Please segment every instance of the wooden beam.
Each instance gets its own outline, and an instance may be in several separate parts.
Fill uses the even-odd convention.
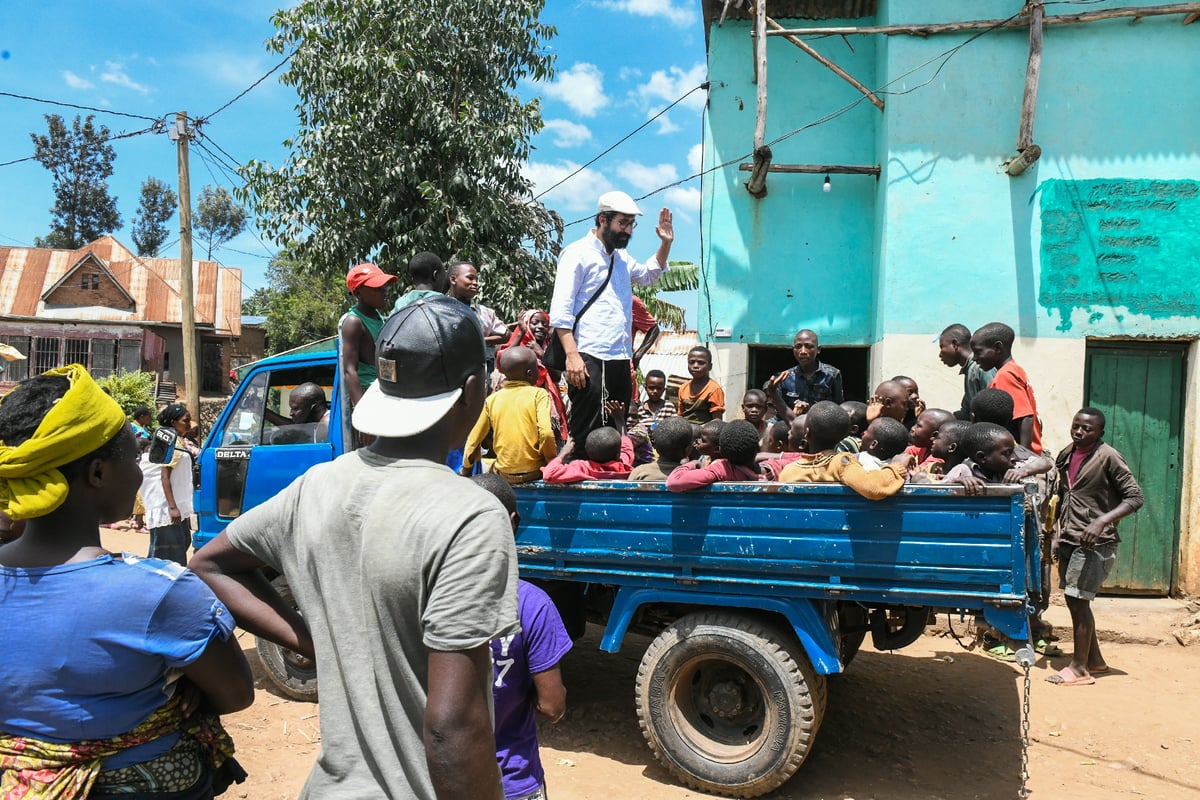
[[[880,110],[884,110],[884,102],[867,87],[832,61],[821,54],[806,42],[794,36],[785,36],[783,37],[832,71],[837,75],[860,91]],[[773,19],[768,17],[765,22],[772,30],[783,30],[783,26]]]
[[[1017,151],[1024,151],[1033,144],[1033,131],[1038,95],[1043,46],[1043,26],[1044,8],[1041,0],[1030,0],[1030,43],[1024,94],[1021,109]]]
[[[1186,26],[1191,24],[1200,19],[1200,12],[1190,14],[1184,19],[1182,24]]]
[[[779,173],[806,174],[866,174],[878,177],[881,173],[881,167],[877,165],[847,165],[825,164],[773,164],[768,166],[767,171]],[[757,163],[743,163],[738,166],[740,171],[752,171],[757,167]]]
[[[1040,146],[1032,144],[1006,165],[1006,172],[1011,177],[1016,177],[1023,173],[1026,169],[1039,159],[1042,153]]]
[[[1022,29],[1030,23],[1024,16],[1010,19],[975,20],[949,23],[867,26],[793,28],[769,31],[767,36],[854,35],[882,34],[887,35],[903,34],[921,36],[994,28],[1011,29]],[[1124,7],[1084,12],[1075,14],[1049,15],[1043,19],[1046,26],[1085,23],[1118,18],[1145,17],[1183,14],[1200,18],[1200,2],[1183,2],[1162,5],[1139,7]]]
[[[760,199],[766,195],[766,179],[772,153],[765,141],[767,102],[767,48],[766,27],[766,0],[756,0],[755,9],[755,71],[757,87],[756,112],[753,155],[755,168],[746,184],[747,191],[754,197]]]

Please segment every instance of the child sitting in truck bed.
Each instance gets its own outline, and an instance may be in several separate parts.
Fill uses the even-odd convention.
[[[683,463],[692,442],[691,424],[678,416],[662,419],[650,434],[653,445],[658,454],[658,460],[634,467],[628,478],[632,481],[666,481],[669,474]]]
[[[591,431],[585,441],[586,458],[578,459],[564,463],[563,459],[571,454],[574,444],[572,439],[555,458],[542,469],[542,479],[548,483],[572,483],[590,480],[620,480],[628,478],[633,465],[633,443],[614,428],[604,426]]]
[[[783,452],[776,454],[760,454],[757,459],[765,480],[777,481],[783,468],[802,456],[806,447],[807,417],[805,413],[794,417],[788,428],[787,444]]]
[[[790,424],[783,420],[776,420],[769,428],[766,447],[761,451],[766,454],[779,454],[787,451],[790,428]]]
[[[879,470],[899,456],[904,455],[909,439],[909,433],[901,423],[889,417],[882,417],[871,422],[863,433],[861,440],[861,451],[855,455],[865,470],[872,471]],[[901,459],[895,463],[902,465],[909,463],[908,459]]]
[[[837,448],[838,452],[845,452],[856,453],[860,451],[862,444],[862,436],[868,424],[866,415],[867,405],[860,401],[846,401],[840,404],[841,408],[846,411],[850,418],[851,425],[850,432],[839,444]]]
[[[960,447],[963,437],[972,424],[964,420],[952,419],[942,424],[934,433],[931,442],[929,457],[914,470],[910,471],[908,483],[928,483],[940,479],[949,471],[960,464],[965,459],[965,452]]]
[[[849,433],[850,418],[840,406],[829,401],[822,401],[813,405],[807,413],[806,454],[783,469],[778,477],[781,482],[841,482],[868,499],[878,500],[896,493],[905,483],[906,471],[903,466],[890,463],[875,471],[866,471],[853,454],[835,452],[836,445]]]
[[[695,439],[693,449],[700,466],[705,466],[720,456],[719,447],[719,436],[726,423],[722,420],[712,420],[699,426],[699,432]]]
[[[667,479],[667,487],[670,491],[679,492],[705,487],[719,481],[756,481],[762,479],[755,463],[759,442],[756,426],[745,420],[735,420],[724,425],[720,432],[719,447],[721,456],[706,466],[683,464],[671,472]]]
[[[867,404],[865,418],[869,422],[881,416],[890,417],[899,421],[903,422],[908,411],[908,395],[904,386],[896,381],[888,380],[881,383],[877,386],[874,393]]]
[[[933,436],[942,424],[954,418],[950,411],[935,408],[923,411],[917,418],[916,424],[912,427],[909,436],[909,445],[905,451],[914,456],[918,466],[928,459]]]

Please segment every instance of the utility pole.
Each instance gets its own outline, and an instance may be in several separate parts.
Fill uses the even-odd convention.
[[[199,379],[197,365],[197,352],[193,279],[192,227],[190,202],[189,141],[192,132],[186,110],[176,113],[175,125],[169,129],[169,137],[177,143],[179,212],[180,222],[180,272],[181,324],[184,376],[187,391],[186,404],[196,424],[200,423],[201,411],[199,401]]]

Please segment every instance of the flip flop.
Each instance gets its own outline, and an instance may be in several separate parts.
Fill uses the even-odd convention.
[[[1063,655],[1062,649],[1058,646],[1044,639],[1038,639],[1035,645],[1036,652],[1049,657],[1059,656]]]
[[[1003,642],[997,644],[984,650],[986,654],[1000,661],[1011,662],[1015,661],[1015,650]]]
[[[1059,686],[1072,686],[1091,685],[1095,683],[1095,678],[1090,674],[1079,676],[1068,665],[1058,672],[1047,677],[1046,681]]]

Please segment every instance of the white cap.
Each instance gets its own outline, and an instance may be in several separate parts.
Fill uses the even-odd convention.
[[[619,191],[611,191],[600,196],[598,203],[598,213],[612,212],[630,215],[641,215],[642,213],[632,198],[626,193]]]

